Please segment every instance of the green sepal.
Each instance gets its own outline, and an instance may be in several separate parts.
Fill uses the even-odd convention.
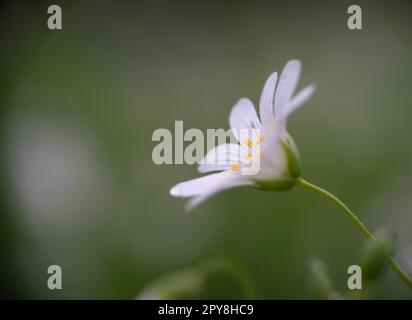
[[[288,173],[293,179],[300,177],[301,173],[300,157],[299,156],[298,150],[294,141],[290,135],[288,134],[285,140],[281,142],[281,144],[286,156]]]

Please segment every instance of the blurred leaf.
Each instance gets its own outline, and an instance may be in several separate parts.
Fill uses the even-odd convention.
[[[314,258],[309,261],[309,271],[308,282],[309,298],[314,299],[321,300],[340,299],[341,295],[337,292],[333,290],[329,275],[328,268],[324,262]]]

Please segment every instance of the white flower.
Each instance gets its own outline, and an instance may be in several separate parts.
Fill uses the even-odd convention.
[[[198,168],[201,173],[216,171],[222,172],[212,174],[177,184],[170,190],[170,194],[175,197],[190,198],[188,209],[193,208],[216,193],[230,188],[242,186],[252,186],[265,189],[280,190],[285,190],[293,187],[295,181],[300,175],[300,168],[296,146],[286,130],[286,124],[288,115],[309,99],[314,91],[314,85],[310,85],[292,97],[298,82],[301,66],[299,60],[291,60],[286,65],[279,79],[276,72],[270,75],[265,84],[261,95],[259,107],[260,121],[252,102],[248,98],[242,98],[232,109],[229,119],[230,126],[238,142],[237,144],[226,144],[220,145],[209,151]],[[248,171],[255,158],[260,160],[260,170],[255,175],[242,174],[242,169]],[[210,159],[216,159],[215,163],[210,165]],[[261,133],[256,135],[256,129]]]

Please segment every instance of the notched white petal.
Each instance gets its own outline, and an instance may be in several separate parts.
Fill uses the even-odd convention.
[[[250,130],[262,130],[262,128],[255,109],[253,104],[250,100],[246,98],[241,98],[235,105],[232,109],[229,118],[229,124],[235,137],[239,142],[241,138],[240,133],[241,131]]]
[[[260,98],[259,109],[260,117],[262,124],[265,129],[273,122],[274,118],[274,96],[276,87],[277,79],[277,72],[273,72],[266,81]]]
[[[253,184],[253,182],[245,178],[236,172],[228,171],[212,174],[206,176],[180,183],[170,189],[170,193],[172,196],[184,198],[191,198],[188,204],[187,208],[192,209],[213,195],[221,191],[235,187],[244,186]]]
[[[301,68],[301,64],[299,60],[292,60],[287,63],[282,72],[279,80],[275,95],[275,116],[281,116],[284,112],[284,107],[287,105],[291,98],[293,93],[296,88],[300,75]]]
[[[193,209],[211,197],[220,192],[229,189],[237,187],[246,186],[251,186],[255,184],[248,180],[244,179],[240,176],[237,176],[230,179],[227,179],[216,185],[211,188],[206,189],[202,194],[192,197],[188,202],[186,206],[186,210],[188,211]]]
[[[298,94],[296,94],[285,108],[285,116],[287,117],[288,115],[299,107],[309,99],[313,94],[315,90],[315,85],[310,85],[305,88],[301,90]]]
[[[172,196],[184,198],[202,194],[207,190],[214,187],[219,185],[226,180],[234,177],[234,172],[221,172],[217,173],[208,175],[179,183],[172,188],[171,187],[170,193]]]

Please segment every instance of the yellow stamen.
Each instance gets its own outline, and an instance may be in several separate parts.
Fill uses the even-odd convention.
[[[248,138],[245,143],[246,143],[247,146],[252,147],[253,143],[253,141],[249,138]]]
[[[264,141],[264,135],[260,135],[259,138],[258,138],[256,143],[259,144],[263,141]]]
[[[250,160],[252,156],[251,152],[248,152],[245,157],[246,157],[247,160]]]
[[[231,164],[231,170],[236,171],[240,169],[240,164],[238,163],[233,163],[235,164]]]

